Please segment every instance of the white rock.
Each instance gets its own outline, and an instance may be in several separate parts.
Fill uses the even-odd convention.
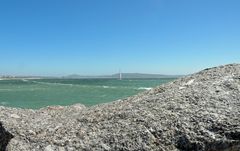
[[[185,84],[187,85],[191,85],[194,81],[194,79],[190,80]]]
[[[49,145],[45,147],[44,151],[54,151],[54,150],[51,145]]]
[[[179,87],[179,90],[185,89],[187,87]]]
[[[65,148],[64,147],[60,147],[59,146],[58,151],[65,151]]]
[[[22,118],[16,114],[11,114],[10,117],[12,118],[16,118],[17,119]]]

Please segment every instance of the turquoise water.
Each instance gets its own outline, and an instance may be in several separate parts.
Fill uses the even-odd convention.
[[[122,80],[110,79],[37,79],[33,80],[0,80],[0,105],[15,107],[28,108],[35,109],[51,105],[69,105],[79,103],[90,106],[102,103],[110,102],[115,100],[125,98],[131,96],[148,89],[173,80],[174,79],[126,79]]]

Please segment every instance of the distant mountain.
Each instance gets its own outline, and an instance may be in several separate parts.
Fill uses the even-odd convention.
[[[83,75],[74,74],[70,75],[62,77],[62,78],[69,79],[80,79],[93,78],[111,78],[111,76],[106,76],[108,75],[104,76],[91,76]]]
[[[122,77],[125,78],[168,78],[179,77],[175,75],[170,75],[156,74],[149,74],[135,73],[122,73]],[[115,74],[111,76],[114,78],[118,78],[119,76],[119,74]]]
[[[122,73],[122,78],[125,79],[123,78],[129,79],[140,78],[138,79],[143,78],[174,78],[181,77],[181,75],[171,75],[155,74],[150,74],[134,73]],[[64,78],[76,79],[89,78],[117,78],[115,79],[119,78],[119,73],[111,75],[92,76],[86,76],[74,74],[63,77]]]

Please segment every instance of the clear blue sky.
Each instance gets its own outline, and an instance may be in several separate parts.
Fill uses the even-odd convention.
[[[158,73],[167,74],[186,74],[194,72],[204,68],[227,63],[240,63],[240,0],[0,0],[0,74],[25,75],[64,75],[76,73],[77,74],[90,75],[109,74],[118,72],[119,68],[124,72]]]

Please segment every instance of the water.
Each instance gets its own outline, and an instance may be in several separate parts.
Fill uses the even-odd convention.
[[[69,105],[79,103],[90,106],[102,103],[110,102],[115,100],[125,98],[146,90],[157,86],[161,84],[166,83],[174,79],[126,79],[122,80],[110,79],[37,79],[31,80],[0,80],[0,105],[14,107],[29,108],[36,109],[47,106],[54,105]]]

